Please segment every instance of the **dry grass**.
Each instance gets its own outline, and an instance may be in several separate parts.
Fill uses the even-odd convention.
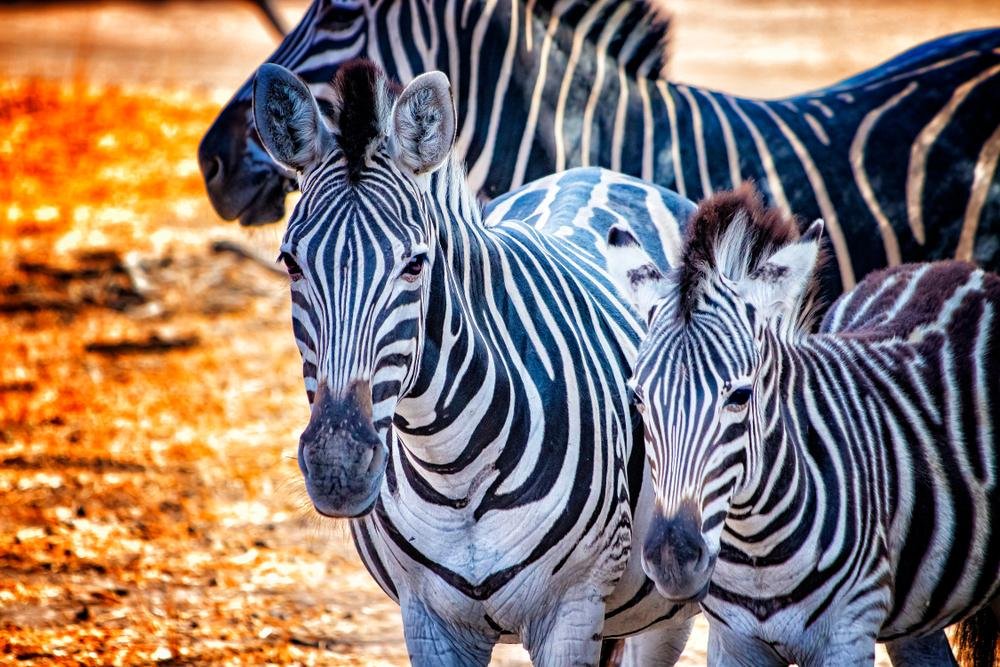
[[[287,456],[307,415],[297,353],[289,330],[285,282],[249,262],[209,251],[209,240],[225,233],[206,203],[194,156],[198,139],[218,109],[180,93],[22,80],[0,84],[0,526],[0,656],[38,663],[129,664],[148,662],[370,664],[403,658],[395,606],[368,580],[341,530],[317,526],[302,509],[295,463]],[[150,343],[181,343],[176,349],[159,349]]]

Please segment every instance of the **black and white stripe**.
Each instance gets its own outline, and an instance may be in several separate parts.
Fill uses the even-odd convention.
[[[495,641],[521,640],[539,664],[594,664],[602,638],[642,633],[627,648],[636,664],[672,664],[682,649],[695,608],[662,599],[631,553],[652,511],[652,495],[625,383],[642,326],[603,274],[603,233],[626,214],[642,227],[665,267],[676,247],[678,223],[692,212],[688,200],[635,179],[596,169],[569,171],[495,201],[485,220],[451,148],[453,119],[447,79],[440,73],[424,74],[399,93],[371,63],[352,63],[337,72],[331,130],[322,124],[307,87],[285,69],[266,65],[256,77],[254,111],[263,142],[278,160],[300,174],[302,193],[280,247],[292,277],[293,325],[313,414],[300,440],[299,461],[310,497],[320,514],[349,517],[360,555],[376,580],[401,605],[408,648],[415,664],[485,664]]]
[[[695,200],[752,178],[774,206],[809,219],[822,216],[836,256],[823,277],[827,296],[835,296],[871,270],[908,261],[953,258],[976,261],[990,270],[1000,270],[1000,175],[1000,30],[979,30],[936,39],[834,86],[780,100],[752,99],[670,82],[661,75],[667,26],[645,3],[608,0],[565,2],[507,0],[428,3],[406,0],[373,3],[317,1],[269,60],[301,74],[320,98],[329,96],[328,83],[340,64],[352,57],[365,54],[402,82],[434,68],[446,72],[453,83],[458,113],[457,152],[468,164],[471,185],[488,199],[531,180],[569,167],[595,165],[642,177]],[[267,164],[248,120],[250,83],[239,90],[202,142],[200,158],[210,196],[221,216],[256,225],[281,218],[285,191],[293,186],[292,174]]]
[[[941,629],[1000,603],[1000,476],[998,415],[1000,411],[1000,277],[958,261],[904,265],[873,274],[834,304],[817,333],[809,334],[821,223],[815,223],[802,237],[783,215],[765,210],[749,191],[717,195],[703,203],[691,222],[680,268],[668,274],[657,271],[628,231],[614,231],[609,256],[623,290],[651,319],[632,380],[642,405],[658,511],[643,552],[646,569],[669,598],[699,598],[711,625],[709,664],[872,664],[875,641],[888,641],[897,664],[909,664],[906,653],[924,647],[940,651],[933,660],[953,662]]]

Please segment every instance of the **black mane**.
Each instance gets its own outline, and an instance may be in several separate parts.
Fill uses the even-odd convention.
[[[389,79],[378,65],[367,59],[354,59],[343,64],[337,71],[331,84],[334,92],[334,122],[338,146],[342,149],[348,164],[348,172],[351,179],[356,179],[365,163],[371,143],[384,135],[385,129],[381,124],[388,119],[380,118],[379,114],[389,108],[401,91],[401,85]]]
[[[742,220],[745,231],[740,238],[744,251],[742,274],[746,275],[752,272],[777,250],[799,238],[799,229],[796,219],[786,216],[778,209],[765,207],[759,193],[751,183],[744,183],[735,190],[716,193],[703,200],[688,224],[679,273],[679,296],[680,314],[686,319],[690,318],[696,307],[701,286],[710,271],[727,269],[717,266],[717,255],[721,242],[734,221]],[[743,276],[726,276],[735,279]]]

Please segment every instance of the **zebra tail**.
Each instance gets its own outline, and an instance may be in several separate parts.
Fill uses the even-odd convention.
[[[1000,636],[1000,624],[992,608],[988,604],[974,615],[962,621],[958,626],[954,636],[954,641],[957,651],[958,663],[964,667],[993,667],[1000,664],[1000,646],[997,641]]]

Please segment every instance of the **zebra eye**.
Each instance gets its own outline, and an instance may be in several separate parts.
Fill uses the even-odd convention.
[[[419,254],[411,258],[405,266],[402,272],[402,278],[408,282],[415,282],[422,272],[425,261],[425,255]]]
[[[294,282],[303,278],[302,270],[292,256],[286,252],[282,252],[279,256],[279,261],[283,262],[286,268],[289,278]]]
[[[725,402],[724,409],[730,412],[739,412],[745,409],[753,393],[749,387],[740,387],[735,389],[730,393]]]

